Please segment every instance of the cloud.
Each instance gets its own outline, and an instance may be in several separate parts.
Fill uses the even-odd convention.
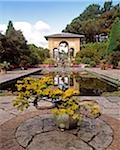
[[[44,36],[48,34],[50,30],[50,26],[46,23],[40,20],[38,21],[34,24],[32,24],[28,22],[23,21],[21,22],[13,22],[14,27],[16,30],[20,30],[24,33],[23,34],[28,42],[28,43],[32,43],[38,46],[47,47],[47,42],[44,37]],[[4,34],[7,28],[7,24],[0,24],[0,32]]]

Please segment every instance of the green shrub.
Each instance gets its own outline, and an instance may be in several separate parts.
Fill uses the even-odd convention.
[[[6,61],[2,62],[4,63],[0,63],[0,68],[2,68],[9,69],[10,67],[10,63]]]
[[[102,96],[108,97],[111,96],[119,96],[120,98],[120,90],[118,91],[110,92],[106,92],[102,93]]]
[[[91,60],[89,57],[83,57],[81,61],[82,63],[86,64],[90,64]]]
[[[120,51],[113,51],[109,56],[109,62],[114,65],[113,66],[115,69],[117,67],[119,62],[120,62]]]
[[[91,61],[93,61],[97,64],[101,62],[99,61],[105,58],[106,58],[106,52],[108,44],[108,42],[97,42],[95,43],[89,43],[82,46],[81,51],[76,54],[76,62],[79,63],[85,63],[90,64]]]
[[[42,63],[45,64],[54,65],[54,60],[52,58],[48,58]]]
[[[91,61],[90,64],[91,67],[95,67],[96,66],[96,62],[95,61]]]
[[[118,63],[118,67],[120,67],[120,60]]]

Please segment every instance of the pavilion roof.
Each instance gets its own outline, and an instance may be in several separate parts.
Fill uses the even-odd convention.
[[[48,39],[49,38],[82,38],[86,36],[83,35],[70,33],[66,33],[62,32],[63,33],[54,34],[46,36],[45,37],[47,41]]]

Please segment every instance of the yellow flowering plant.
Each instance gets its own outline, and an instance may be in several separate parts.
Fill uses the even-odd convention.
[[[55,116],[59,118],[58,116],[63,115],[63,120],[67,117],[71,118],[73,120],[80,120],[81,122],[82,117],[86,116],[89,117],[95,118],[96,117],[101,113],[100,108],[98,104],[92,101],[81,101],[74,97],[74,96],[78,96],[80,94],[79,91],[73,88],[70,88],[64,91],[63,91],[60,89],[52,86],[53,82],[53,81],[52,77],[49,77],[33,78],[28,77],[18,81],[16,86],[18,91],[18,95],[14,101],[13,100],[13,104],[17,109],[22,110],[23,110],[29,107],[31,102],[32,103],[36,106],[39,99],[45,97],[50,98],[52,102],[54,102],[58,99],[60,103],[56,103],[55,102],[56,106],[52,111],[52,112]],[[62,128],[63,126],[65,124],[62,124]]]
[[[34,106],[38,105],[37,104],[38,98],[50,95],[50,94],[52,90],[50,87],[52,85],[53,81],[54,80],[50,77],[44,77],[37,79],[39,78],[33,78],[27,77],[22,80],[18,80],[16,85],[18,93],[18,95],[14,101],[13,99],[13,106],[17,108],[19,110],[23,110],[29,107],[30,105],[30,103],[34,103]]]
[[[79,95],[79,91],[72,88],[68,89],[64,92],[63,93],[61,98],[61,102],[62,101],[60,105],[59,105],[55,108],[54,108],[52,112],[54,113],[52,114],[59,115],[64,114],[68,114],[72,119],[76,119],[75,120],[80,118],[80,114],[78,113],[79,107],[79,99],[78,101],[75,97],[74,99],[73,96]]]
[[[55,114],[55,118],[57,126],[61,128],[62,130],[71,128],[70,127],[70,123],[72,127],[71,121],[72,122],[75,122],[72,124],[80,125],[83,118],[86,117],[90,118],[94,118],[98,117],[101,113],[100,107],[99,106],[95,101],[83,100],[81,101],[76,98],[72,97],[79,95],[79,91],[71,88],[71,89],[66,90],[62,95],[62,100],[61,104],[57,106],[57,107],[52,110],[53,114]]]

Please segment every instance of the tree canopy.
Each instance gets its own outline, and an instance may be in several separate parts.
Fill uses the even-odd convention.
[[[110,35],[110,37],[108,49],[108,53],[111,53],[113,51],[120,51],[120,18],[116,18],[116,19],[113,24],[112,27]]]
[[[117,6],[112,6],[112,1],[107,1],[109,2],[105,2],[103,8],[101,8],[101,6],[97,4],[93,4],[88,6],[80,15],[72,20],[70,24],[67,24],[65,30],[64,28],[63,32],[67,32],[79,34],[84,34],[87,42],[95,42],[96,38],[95,39],[95,35],[98,35],[104,33],[106,35],[108,35],[110,32],[112,24],[117,17],[120,18],[120,4],[116,5]]]
[[[49,50],[47,49],[41,48],[43,47],[38,47],[32,44],[30,45],[28,45],[26,40],[22,32],[23,31],[17,30],[16,31],[13,25],[12,21],[9,21],[5,35],[2,35],[0,32],[0,62],[6,61],[11,63],[12,64],[20,65],[20,64],[24,62],[24,64],[35,64],[42,63],[44,60],[45,59],[49,57]]]

